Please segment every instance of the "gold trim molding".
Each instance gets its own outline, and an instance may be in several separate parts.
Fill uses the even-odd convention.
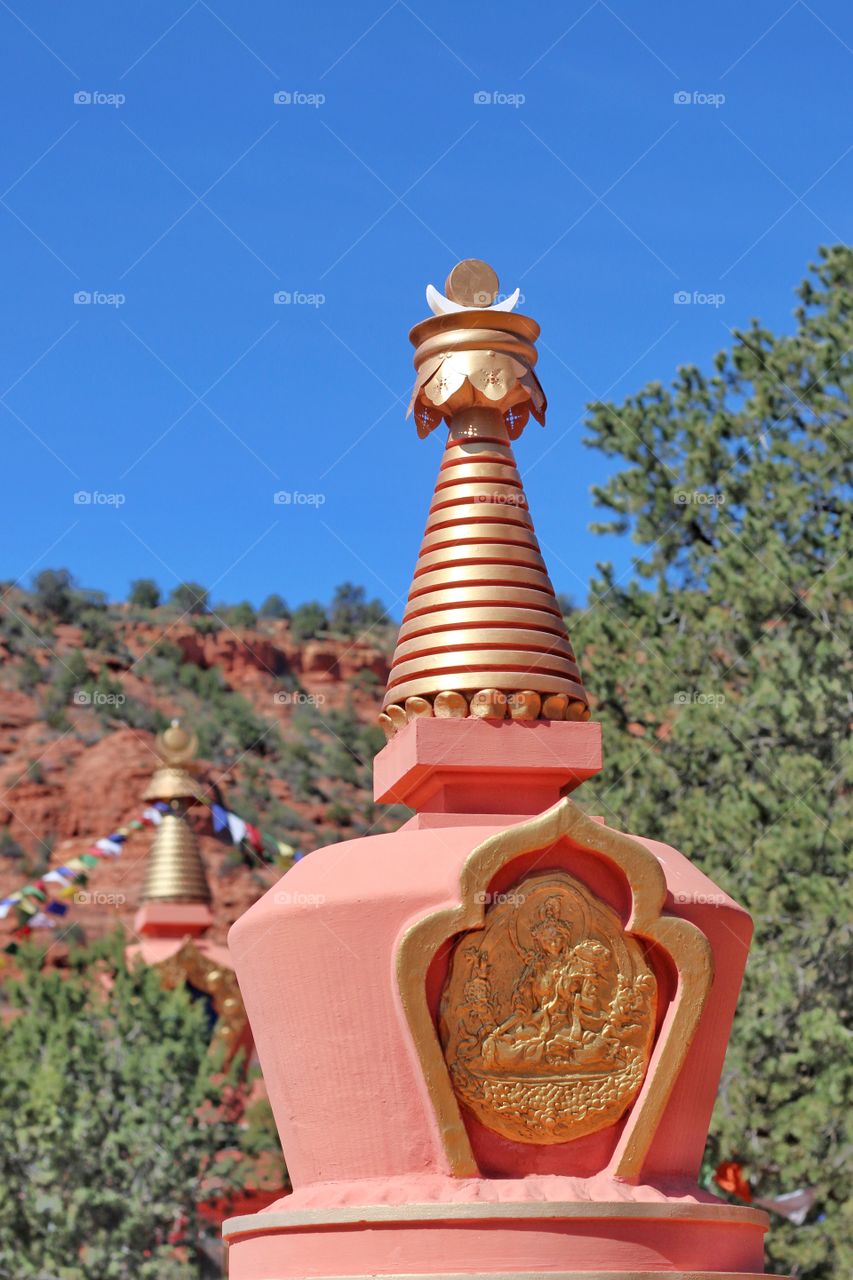
[[[437,1118],[451,1173],[460,1178],[480,1175],[427,998],[426,985],[428,970],[439,948],[456,935],[485,927],[486,892],[495,875],[511,860],[557,843],[563,837],[621,870],[630,887],[633,906],[624,932],[660,947],[670,957],[677,973],[677,985],[655,1042],[646,1076],[629,1112],[606,1174],[627,1179],[638,1178],[670,1095],[694,1037],[713,979],[713,958],[707,938],[690,922],[661,914],[667,891],[663,870],[654,855],[632,838],[593,821],[567,797],[539,816],[492,835],[470,853],[460,874],[461,903],[424,917],[405,932],[397,949],[396,970],[401,1000]]]
[[[328,1226],[339,1226],[418,1221],[460,1221],[464,1223],[473,1220],[549,1221],[664,1221],[672,1223],[713,1222],[752,1226],[767,1230],[770,1216],[764,1211],[745,1206],[676,1200],[648,1202],[602,1201],[515,1201],[499,1202],[446,1200],[424,1203],[347,1205],[343,1206],[264,1212],[260,1220],[257,1214],[236,1216],[223,1222],[223,1229],[231,1233],[248,1233]]]

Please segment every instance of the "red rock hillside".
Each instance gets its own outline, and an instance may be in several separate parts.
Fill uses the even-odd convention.
[[[394,636],[391,626],[374,627],[366,638],[325,633],[299,642],[287,620],[262,619],[249,628],[230,624],[217,616],[192,617],[175,609],[134,610],[125,605],[85,610],[73,625],[41,616],[26,593],[13,588],[5,593],[0,629],[0,897],[84,851],[94,841],[142,812],[142,793],[157,763],[154,736],[175,716],[200,735],[200,780],[230,808],[269,834],[306,852],[324,843],[391,826],[396,818],[373,807],[370,789],[371,758],[384,739],[374,723]],[[151,830],[133,833],[119,858],[103,860],[71,903],[57,936],[70,924],[89,940],[123,923],[129,931],[138,902]],[[281,875],[281,868],[211,838],[206,808],[193,811],[214,898],[214,938],[222,941],[229,925]],[[0,941],[16,924],[13,912],[0,926]]]

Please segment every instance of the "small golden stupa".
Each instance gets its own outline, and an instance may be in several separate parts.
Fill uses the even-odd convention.
[[[422,438],[446,420],[449,434],[391,668],[380,721],[388,737],[418,716],[530,720],[588,720],[588,701],[560,607],[538,544],[510,441],[519,437],[531,414],[544,425],[546,400],[536,375],[538,323],[512,311],[519,293],[497,304],[498,278],[487,264],[473,259],[457,264],[445,282],[446,297],[430,287],[426,295],[434,315],[411,330],[417,376],[410,407]]]
[[[186,818],[189,808],[201,799],[194,761],[198,740],[175,720],[155,741],[161,763],[144,793],[144,800],[169,804],[158,826],[148,857],[140,907],[134,920],[138,942],[127,949],[129,963],[141,961],[158,969],[165,987],[172,988],[185,984],[209,997],[217,1020],[212,1043],[224,1046],[227,1062],[241,1046],[249,1056],[252,1043],[247,1018],[227,948],[204,936],[213,922],[212,897],[195,833]]]
[[[189,733],[175,720],[157,739],[156,746],[162,762],[144,793],[144,800],[166,802],[169,806],[159,824],[149,853],[141,900],[145,902],[160,901],[210,903],[211,894],[196,837],[187,819],[188,809],[199,797],[198,785],[194,775],[194,758],[197,748],[197,736]]]

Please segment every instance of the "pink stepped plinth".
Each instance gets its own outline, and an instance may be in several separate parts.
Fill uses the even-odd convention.
[[[395,834],[363,838],[318,850],[300,862],[233,927],[229,940],[294,1188],[294,1193],[258,1214],[225,1222],[231,1280],[282,1280],[292,1277],[442,1276],[609,1278],[672,1276],[753,1280],[762,1274],[766,1214],[723,1203],[700,1189],[696,1181],[749,944],[751,925],[748,915],[673,847],[639,837],[627,840],[598,820],[585,819],[561,796],[601,768],[600,728],[594,723],[523,722],[414,719],[376,758],[376,797],[415,804],[420,812]],[[423,921],[463,908],[474,864],[486,849],[494,871],[484,902],[545,872],[570,875],[618,916],[627,932],[636,927],[649,883],[659,884],[663,905],[661,941],[646,948],[660,992],[654,1046],[645,1080],[628,1111],[607,1127],[570,1141],[543,1144],[504,1137],[456,1102],[438,1041],[439,1001],[448,973],[450,945],[412,947]],[[703,1005],[690,1006],[697,979],[674,966],[664,946],[676,920],[696,925],[713,980]],[[661,1086],[688,1018],[693,1020],[692,1042],[666,1092]],[[466,929],[474,939],[486,918],[486,906],[469,903]],[[642,874],[623,870],[622,855],[643,862]],[[549,817],[529,836],[531,817],[551,808]]]

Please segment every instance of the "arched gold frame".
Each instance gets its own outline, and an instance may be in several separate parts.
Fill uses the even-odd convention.
[[[483,927],[485,916],[485,892],[493,878],[512,858],[547,847],[565,836],[586,852],[600,856],[623,872],[632,893],[632,909],[625,931],[662,948],[671,959],[677,973],[677,987],[661,1026],[643,1084],[633,1104],[606,1172],[629,1180],[638,1178],[661,1117],[694,1037],[713,979],[713,956],[707,939],[693,923],[661,914],[667,891],[663,870],[654,855],[634,839],[592,820],[567,797],[540,815],[490,836],[468,855],[460,875],[461,903],[424,917],[405,932],[399,944],[396,961],[397,977],[402,1004],[422,1067],[426,1086],[437,1116],[451,1172],[457,1177],[477,1177],[479,1173],[427,1000],[426,983],[429,967],[440,945],[459,933]]]
[[[187,983],[210,997],[217,1019],[211,1039],[211,1050],[224,1049],[224,1065],[228,1066],[245,1038],[248,1020],[235,972],[201,951],[191,938],[187,938],[177,951],[157,966],[164,988],[173,989]]]

